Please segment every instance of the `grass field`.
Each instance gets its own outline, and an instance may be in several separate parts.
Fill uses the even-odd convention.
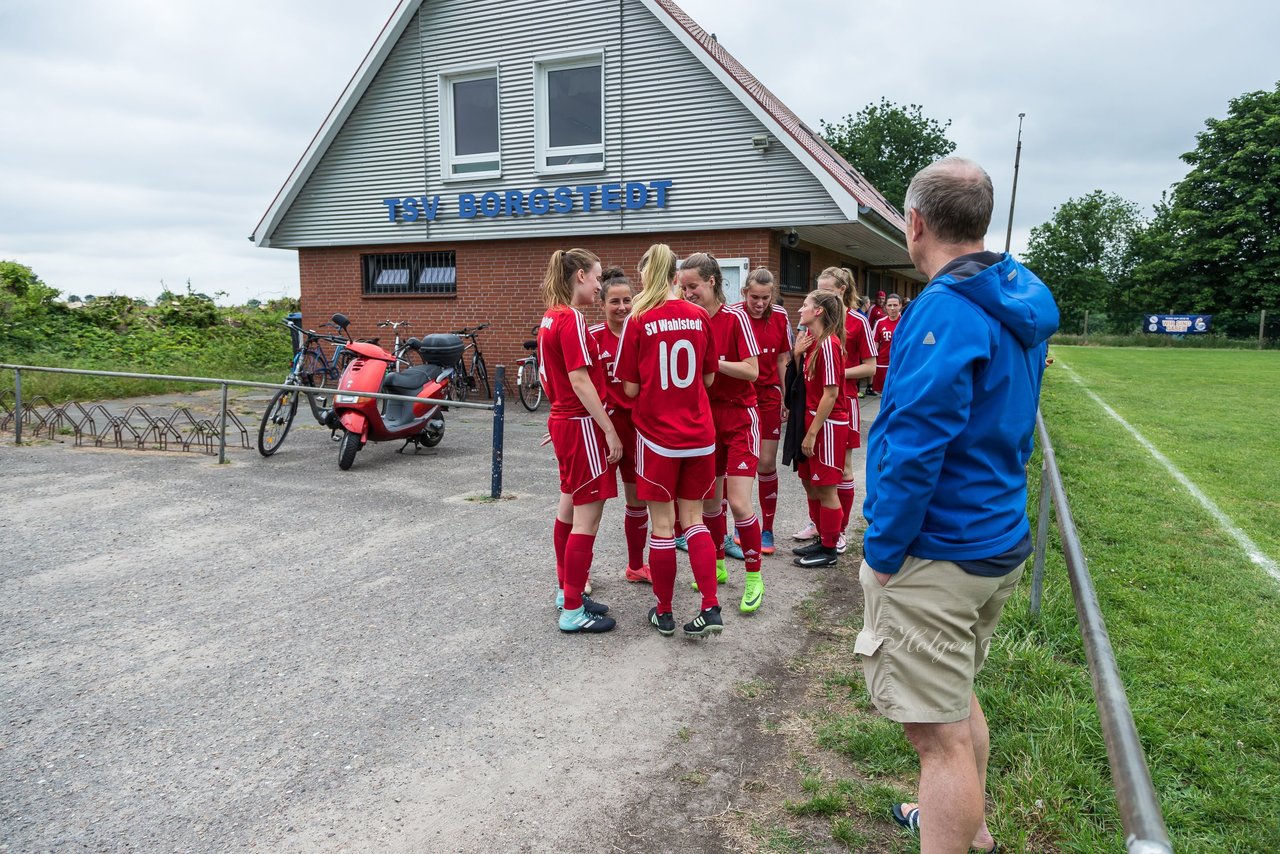
[[[1251,562],[1199,503],[1062,369],[1065,364],[1164,453],[1273,559],[1280,558],[1280,519],[1275,498],[1280,469],[1275,426],[1280,415],[1280,352],[1060,348],[1048,373],[1041,404],[1176,851],[1280,851],[1280,682],[1274,672],[1280,657],[1280,584]],[[992,725],[993,747],[989,784],[992,830],[1008,850],[1093,852],[1125,849],[1070,589],[1054,533],[1048,556],[1044,607],[1039,620],[1030,618],[1026,582],[1008,607],[977,688]],[[827,760],[805,779],[805,797],[787,805],[794,822],[828,819],[825,844],[844,842],[851,850],[882,850],[888,803],[913,792],[918,763],[897,726],[879,717],[868,703],[849,638],[817,676],[831,703],[809,721]],[[1036,499],[1039,456],[1033,462],[1030,496]],[[773,850],[805,850],[797,847],[770,841]],[[894,841],[899,850],[914,850],[908,840]],[[772,840],[796,827],[782,823]]]

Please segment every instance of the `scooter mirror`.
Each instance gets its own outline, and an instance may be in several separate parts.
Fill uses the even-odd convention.
[[[340,328],[344,330],[349,326],[349,319],[344,315],[340,313],[336,313],[331,317],[332,322]]]

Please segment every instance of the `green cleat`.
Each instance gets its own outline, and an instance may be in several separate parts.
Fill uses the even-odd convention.
[[[718,559],[716,563],[716,576],[718,585],[723,585],[727,583],[728,579],[728,574],[724,559]],[[691,589],[695,591],[699,590],[696,580],[691,582]]]
[[[761,608],[764,592],[764,587],[762,575],[759,571],[745,573],[744,591],[740,605],[740,612],[745,613],[753,613]]]

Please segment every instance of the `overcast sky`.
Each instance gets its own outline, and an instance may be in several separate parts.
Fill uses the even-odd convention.
[[[2,0],[0,18],[0,259],[23,262],[67,295],[121,293],[153,299],[163,287],[228,292],[230,301],[298,294],[296,252],[253,247],[248,237],[396,4],[393,0],[221,0],[199,3],[148,0]],[[1042,4],[993,0],[969,2],[868,3],[845,0],[684,0],[682,6],[813,128],[881,99],[922,105],[928,117],[953,121],[949,133],[961,153],[988,167],[998,196],[988,246],[1003,248],[1019,111],[1026,113],[1012,248],[1023,251],[1030,228],[1048,219],[1056,205],[1096,189],[1117,193],[1148,209],[1186,170],[1178,155],[1191,150],[1206,118],[1224,116],[1230,98],[1280,81],[1280,3],[1239,0],[1192,4],[1144,0]]]

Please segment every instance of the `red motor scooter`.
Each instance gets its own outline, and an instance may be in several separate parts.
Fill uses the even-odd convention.
[[[399,358],[375,344],[356,342],[347,345],[347,350],[357,356],[344,370],[334,397],[333,409],[325,421],[339,440],[339,468],[346,471],[352,466],[357,452],[368,442],[405,440],[400,452],[412,442],[416,452],[420,446],[434,447],[442,440],[445,426],[441,404],[385,400],[363,396],[361,391],[440,399],[444,398],[464,346],[460,337],[452,334],[433,334],[421,339],[409,339],[404,352],[418,351],[424,363],[395,371]]]

